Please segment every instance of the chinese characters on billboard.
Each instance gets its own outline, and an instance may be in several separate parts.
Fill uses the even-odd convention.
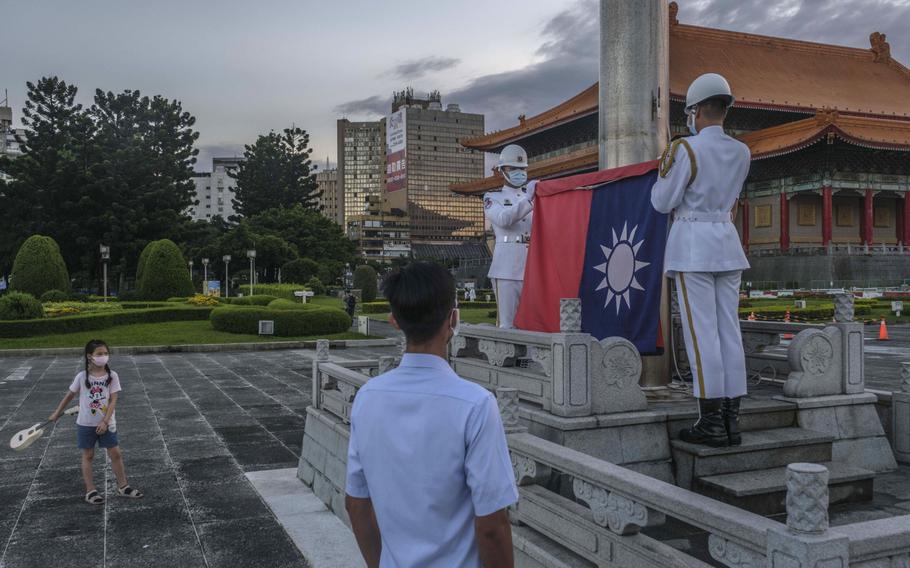
[[[389,116],[387,123],[387,178],[386,188],[389,193],[406,188],[407,182],[407,144],[406,109],[400,109]]]

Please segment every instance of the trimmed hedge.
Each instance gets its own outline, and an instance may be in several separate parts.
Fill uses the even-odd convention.
[[[258,334],[258,323],[261,319],[274,321],[274,335],[281,337],[325,335],[344,332],[350,329],[352,322],[351,318],[341,310],[324,307],[315,307],[311,309],[278,309],[251,307],[246,308],[223,307],[213,310],[210,317],[212,327],[216,330],[230,333],[254,335]]]
[[[290,300],[300,300],[294,296],[294,292],[307,289],[306,285],[293,283],[289,284],[284,284],[256,284],[253,289],[256,295],[267,295],[276,298],[282,298]],[[250,290],[250,285],[240,285],[239,292],[243,293],[245,297],[249,296]]]
[[[145,256],[140,278],[136,281],[140,298],[148,300],[163,300],[176,296],[189,296],[193,294],[194,290],[185,260],[180,250],[174,242],[168,239],[162,239],[149,244],[140,256]]]
[[[266,306],[271,302],[278,298],[272,295],[254,295],[252,296],[246,296],[232,299],[230,303],[233,305],[248,306]]]
[[[10,277],[10,291],[26,292],[39,299],[46,291],[55,290],[70,291],[70,284],[69,275],[58,245],[53,238],[40,235],[33,235],[24,242],[17,253],[13,265]]]
[[[390,306],[388,301],[375,301],[373,302],[365,302],[360,304],[362,314],[381,314],[390,312]],[[494,302],[483,302],[479,301],[471,302],[459,302],[458,307],[461,309],[495,309],[498,305]]]
[[[41,302],[64,302],[70,300],[70,295],[66,292],[59,290],[55,289],[53,290],[49,290],[42,294],[40,298]]]
[[[9,292],[0,298],[0,319],[7,320],[30,320],[44,317],[44,310],[41,302],[31,295],[23,292]]]
[[[783,306],[770,306],[756,309],[754,308],[739,308],[739,314],[743,320],[754,312],[756,317],[782,321],[788,309],[792,318],[801,320],[824,319],[830,320],[834,314],[834,304],[822,304],[817,306],[802,309]],[[854,315],[868,315],[871,311],[870,305],[860,305],[854,304]]]
[[[319,306],[311,304],[305,304],[298,301],[293,301],[281,298],[272,301],[266,307],[270,309],[293,310],[307,310],[320,309],[324,306]]]
[[[189,307],[168,307],[164,308],[135,309],[113,312],[103,312],[55,318],[18,321],[0,321],[0,338],[15,338],[55,334],[61,334],[94,330],[99,330],[121,325],[168,322],[173,321],[197,321],[207,319],[214,308],[208,307],[193,308]]]

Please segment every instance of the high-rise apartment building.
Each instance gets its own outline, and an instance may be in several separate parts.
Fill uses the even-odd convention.
[[[347,227],[348,223],[353,217],[367,213],[369,196],[380,197],[384,183],[385,157],[383,129],[380,121],[362,122],[352,122],[346,119],[339,119],[337,123],[337,140],[338,150],[337,183],[342,196],[343,226]]]
[[[235,170],[243,158],[234,158],[213,158],[212,171],[195,173],[193,177],[196,187],[195,199],[198,203],[191,207],[190,214],[194,220],[209,220],[217,216],[227,219],[235,214],[233,204],[235,181],[228,173]]]
[[[19,140],[25,140],[25,129],[16,129],[12,128],[13,120],[12,108],[4,101],[0,106],[0,155],[5,155],[11,157],[21,156],[22,152]],[[8,179],[9,177],[0,171],[0,179]]]
[[[327,218],[344,227],[344,202],[343,195],[340,190],[342,188],[338,182],[338,170],[334,169],[326,169],[316,173],[316,178],[318,189],[321,193],[319,200],[319,204],[321,207],[321,213]]]
[[[412,244],[458,243],[482,238],[484,227],[482,203],[475,198],[453,194],[448,186],[454,184],[482,178],[484,174],[484,152],[462,147],[458,140],[481,135],[484,131],[484,115],[462,112],[458,105],[449,103],[444,111],[439,91],[431,92],[427,98],[417,98],[410,89],[395,93],[392,107],[393,117],[399,112],[406,141],[406,177],[401,190],[388,192],[389,207],[406,210],[410,219]]]

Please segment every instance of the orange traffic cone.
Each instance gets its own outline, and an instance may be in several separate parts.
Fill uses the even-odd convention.
[[[756,319],[756,317],[754,312],[753,310],[747,318],[748,321],[755,321]]]
[[[787,324],[791,323],[791,317],[789,307],[786,311],[784,319],[784,323],[788,323]],[[787,340],[791,340],[794,338],[794,334],[790,333],[783,333],[782,338]]]
[[[889,337],[886,325],[885,319],[886,318],[882,317],[880,325],[878,340],[882,341],[885,340],[889,340]]]

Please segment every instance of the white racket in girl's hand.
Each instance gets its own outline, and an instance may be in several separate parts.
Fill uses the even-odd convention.
[[[10,447],[16,451],[23,451],[31,445],[44,434],[44,427],[52,423],[50,420],[45,422],[36,424],[29,428],[23,430],[14,435],[10,441]],[[79,408],[76,406],[63,411],[63,415],[72,415],[78,413]]]

